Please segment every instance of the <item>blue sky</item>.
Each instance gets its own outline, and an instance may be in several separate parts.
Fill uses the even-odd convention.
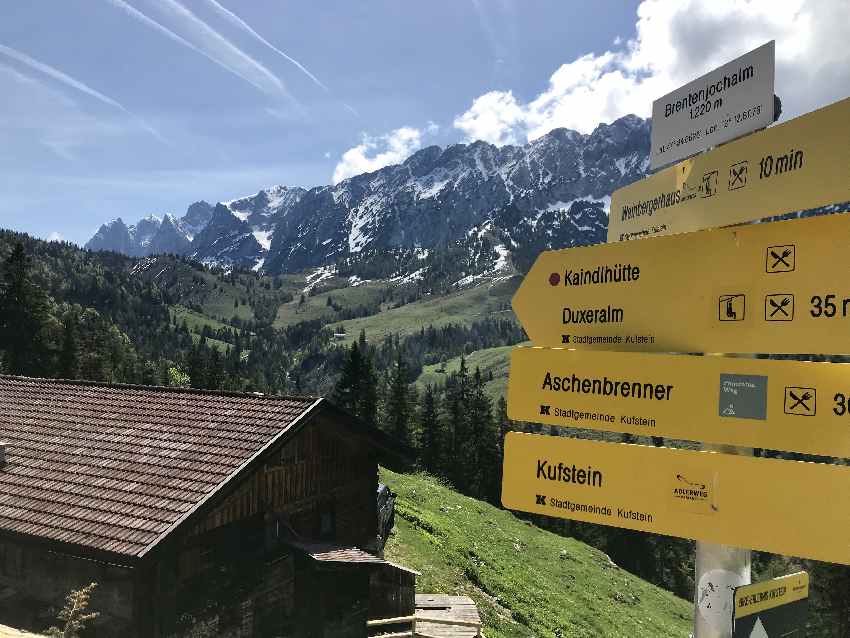
[[[824,41],[847,41],[850,10],[845,0],[769,2],[754,2],[624,1],[465,0],[330,2],[290,2],[259,0],[33,0],[25,3],[6,2],[0,12],[0,186],[0,225],[47,237],[57,235],[82,244],[104,221],[120,216],[130,223],[150,213],[184,213],[189,202],[228,200],[273,184],[315,186],[400,160],[423,146],[485,139],[494,143],[523,143],[559,125],[589,132],[598,123],[631,112],[647,116],[653,98],[773,37],[777,39],[777,86],[789,117],[850,95],[850,57]]]

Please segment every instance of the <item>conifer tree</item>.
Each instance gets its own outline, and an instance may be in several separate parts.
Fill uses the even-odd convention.
[[[362,378],[360,384],[360,396],[357,404],[358,406],[357,416],[361,419],[368,425],[373,427],[377,427],[378,392],[377,394],[377,377],[371,354],[367,352],[362,358]]]
[[[225,376],[222,357],[220,351],[216,348],[212,348],[207,362],[206,379],[206,385],[208,389],[215,390],[220,390],[223,385]]]
[[[484,391],[484,382],[480,370],[477,366],[474,375],[470,406],[471,455],[475,460],[472,484],[472,493],[482,499],[497,503],[501,484],[499,473],[496,469],[501,465],[501,455],[499,450],[498,435],[492,415],[492,407],[490,399]]]
[[[358,396],[363,367],[363,363],[358,343],[353,343],[349,351],[349,355],[346,360],[332,396],[333,402],[339,407],[356,415],[357,411]]]
[[[410,407],[410,391],[407,365],[400,350],[397,352],[396,363],[392,371],[389,383],[386,414],[388,431],[394,438],[405,444],[409,444],[409,424],[411,412]]]
[[[47,359],[47,348],[45,342],[45,329],[48,317],[48,302],[46,294],[33,282],[31,275],[32,265],[31,260],[26,254],[22,244],[18,243],[3,264],[2,285],[0,292],[0,349],[4,351],[6,368],[10,373],[32,376],[44,374],[49,366]]]
[[[332,395],[333,402],[371,426],[375,426],[377,421],[377,381],[371,357],[362,355],[359,343],[353,343],[349,351],[349,355],[345,362],[342,372]]]
[[[504,446],[504,442],[506,435],[511,429],[511,421],[508,416],[507,411],[507,404],[504,396],[499,396],[496,411],[496,420],[498,435],[498,445],[500,454],[503,454]]]
[[[452,374],[446,389],[446,408],[447,428],[450,433],[450,442],[449,453],[446,460],[449,462],[448,475],[458,489],[463,491],[468,490],[470,479],[470,464],[474,462],[468,455],[472,445],[468,411],[469,403],[469,377],[465,359],[462,355],[458,372]]]
[[[433,474],[439,473],[442,463],[443,435],[439,418],[437,401],[433,386],[428,384],[423,395],[421,405],[419,417],[420,434],[419,443],[419,463],[427,471]]]
[[[79,373],[79,353],[77,332],[78,330],[78,320],[77,316],[73,311],[69,311],[64,318],[62,326],[62,343],[59,358],[58,377],[65,379],[76,379]]]
[[[495,418],[496,454],[496,463],[493,470],[495,485],[495,492],[491,496],[491,502],[498,504],[500,501],[500,495],[503,472],[504,446],[507,433],[512,430],[512,423],[507,414],[507,404],[504,396],[500,396],[497,403]]]
[[[205,360],[205,339],[202,338],[200,343],[193,346],[187,355],[186,360],[186,371],[189,376],[192,388],[205,389],[207,386],[207,380]]]

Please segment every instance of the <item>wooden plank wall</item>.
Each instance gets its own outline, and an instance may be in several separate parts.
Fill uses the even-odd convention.
[[[356,508],[349,512],[337,511],[337,522],[351,532],[357,527],[358,532],[346,534],[356,536],[363,534],[365,521],[344,520],[354,517],[368,517],[374,514],[366,499],[376,500],[371,486],[376,480],[377,465],[369,450],[332,424],[315,425],[306,428],[275,452],[268,463],[259,467],[248,477],[223,501],[191,528],[190,536],[195,536],[270,510],[304,519],[311,516],[310,511],[316,509],[318,499],[327,498],[346,506],[354,499]]]

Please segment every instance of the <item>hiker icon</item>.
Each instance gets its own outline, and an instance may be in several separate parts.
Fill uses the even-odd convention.
[[[795,270],[795,245],[781,245],[779,246],[771,246],[767,248],[766,255],[766,273],[772,273],[791,272]]]
[[[816,415],[816,389],[804,387],[785,387],[785,394],[784,412],[789,415],[812,416]]]
[[[790,293],[776,293],[765,296],[765,321],[791,321],[794,317],[794,295]]]
[[[719,321],[743,321],[745,316],[745,294],[728,294],[719,296]]]
[[[702,180],[702,184],[700,188],[702,198],[710,197],[717,192],[718,172],[716,171],[712,171],[704,173]]]

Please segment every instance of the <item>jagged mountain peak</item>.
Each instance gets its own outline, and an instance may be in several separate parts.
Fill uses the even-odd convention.
[[[165,244],[207,262],[263,269],[273,274],[329,265],[339,258],[359,253],[417,247],[425,250],[447,245],[464,237],[468,230],[490,221],[511,237],[513,250],[542,242],[555,247],[577,241],[579,233],[599,234],[611,192],[643,176],[648,168],[649,121],[629,114],[585,134],[566,128],[557,128],[522,145],[497,146],[483,141],[422,148],[400,163],[348,178],[334,185],[308,189],[279,185],[263,188],[256,193],[213,205],[201,200],[190,205],[182,219],[163,216],[152,233],[153,220],[138,222],[133,228],[104,226],[89,243],[90,247],[116,249],[133,254],[147,254]]]
[[[417,176],[425,174],[432,170],[435,164],[439,159],[443,152],[442,148],[436,145],[432,145],[421,149],[410,156],[403,163],[410,171],[412,175]]]
[[[226,266],[235,266],[245,268],[252,268],[264,258],[265,250],[254,235],[251,227],[246,220],[241,218],[225,204],[219,202],[213,210],[212,217],[202,231],[195,236],[188,250],[192,257],[204,263]]]
[[[324,187],[309,190],[290,213],[285,226],[277,229],[264,269],[272,273],[320,266],[347,254],[400,247],[437,247],[462,237],[464,233],[510,205],[512,214],[538,220],[542,212],[561,211],[547,216],[583,214],[587,206],[573,203],[590,202],[601,215],[610,192],[645,174],[649,143],[649,123],[631,115],[596,128],[589,136],[561,127],[521,146],[497,146],[481,141],[442,148],[430,145],[409,157],[405,162],[344,180],[329,190]],[[578,226],[569,232],[581,232]]]

